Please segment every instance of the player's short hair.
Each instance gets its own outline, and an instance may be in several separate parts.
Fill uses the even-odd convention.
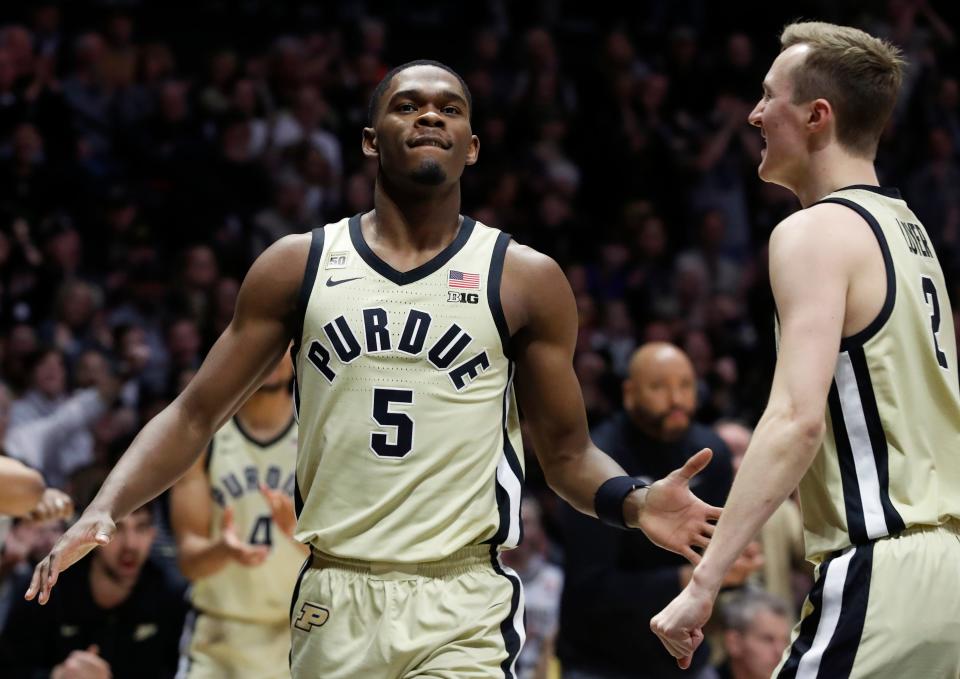
[[[762,590],[753,588],[747,588],[733,596],[723,607],[722,614],[724,625],[726,629],[744,633],[749,629],[757,613],[765,610],[782,617],[788,617],[789,609],[788,604],[782,598]]]
[[[854,28],[819,22],[800,22],[785,26],[780,39],[783,50],[798,44],[808,45],[810,50],[805,59],[793,69],[793,102],[797,104],[823,98],[829,101],[836,113],[836,132],[838,142],[854,154],[873,159],[882,133],[896,103],[905,62],[901,51],[891,43]]]
[[[416,66],[431,66],[439,68],[453,75],[461,85],[467,102],[468,114],[472,111],[472,95],[464,79],[452,68],[440,62],[433,60],[421,59],[407,62],[396,67],[389,71],[378,84],[374,90],[369,101],[367,125],[372,126],[380,100],[395,76],[406,69]]]

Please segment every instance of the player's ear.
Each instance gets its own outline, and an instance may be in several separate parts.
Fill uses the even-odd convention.
[[[379,152],[376,131],[374,127],[364,127],[362,133],[362,153],[367,157],[379,157]]]
[[[833,119],[833,112],[831,104],[825,99],[819,98],[811,102],[808,117],[807,126],[810,132],[822,132]]]
[[[475,164],[478,160],[480,144],[479,139],[476,135],[472,135],[467,152],[465,164],[468,166]]]

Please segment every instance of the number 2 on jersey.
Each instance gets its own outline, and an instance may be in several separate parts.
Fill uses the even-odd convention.
[[[931,307],[931,325],[933,336],[935,354],[940,367],[945,369],[949,368],[946,356],[939,346],[939,338],[941,319],[940,307],[937,290],[933,280],[925,275],[921,277],[924,302]]]
[[[384,388],[376,387],[373,393],[372,417],[377,424],[384,428],[393,429],[393,443],[389,433],[378,431],[370,432],[370,447],[377,456],[381,457],[402,458],[413,449],[414,421],[408,414],[401,412],[391,412],[391,405],[396,404],[408,405],[413,404],[413,391],[408,389]]]

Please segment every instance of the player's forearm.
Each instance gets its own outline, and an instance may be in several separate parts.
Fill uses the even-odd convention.
[[[228,548],[224,542],[193,534],[188,534],[178,541],[178,565],[182,574],[190,581],[194,581],[215,574],[224,568],[231,559]]]
[[[822,439],[823,427],[822,415],[817,417],[789,412],[768,410],[758,425],[732,487],[715,532],[701,562],[694,571],[694,581],[717,592],[727,571],[775,510],[793,491],[812,462]]]
[[[595,517],[594,499],[597,491],[604,482],[613,477],[626,475],[624,469],[608,455],[591,443],[585,447],[575,448],[568,454],[554,454],[546,465],[541,458],[541,463],[549,486],[562,498],[580,512]]]
[[[121,519],[172,486],[188,469],[208,443],[213,431],[213,424],[190,413],[179,401],[175,401],[154,418],[143,428],[107,478],[90,507],[94,511],[106,512],[114,520]]]

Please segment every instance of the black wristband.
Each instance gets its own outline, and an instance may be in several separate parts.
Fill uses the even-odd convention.
[[[605,524],[622,529],[629,529],[624,519],[623,512],[623,504],[627,495],[634,490],[648,485],[631,476],[611,477],[599,487],[594,497],[594,507],[598,518]]]

